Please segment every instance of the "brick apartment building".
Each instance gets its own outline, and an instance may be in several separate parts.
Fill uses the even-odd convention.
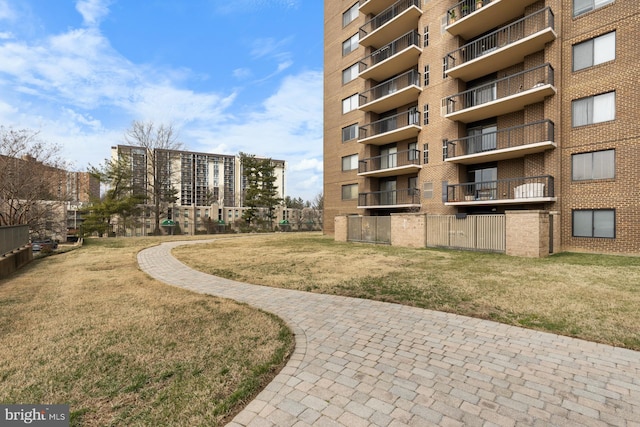
[[[626,0],[325,0],[324,209],[325,232],[333,233],[334,217],[342,215],[386,216],[405,212],[478,215],[522,211],[553,212],[559,234],[560,250],[618,253],[640,253],[640,154],[640,94],[638,66],[640,47],[635,37],[640,24],[640,3]]]

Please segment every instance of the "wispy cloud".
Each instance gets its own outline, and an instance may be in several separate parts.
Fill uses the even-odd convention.
[[[15,13],[11,8],[7,0],[0,0],[0,21],[3,20],[11,20],[15,18]]]
[[[212,0],[212,3],[217,13],[222,14],[247,13],[258,12],[267,8],[294,8],[298,6],[302,0],[236,0],[232,1],[224,0]]]
[[[98,26],[102,19],[108,15],[109,11],[110,0],[78,0],[76,4],[76,8],[83,18],[84,25],[89,26]]]

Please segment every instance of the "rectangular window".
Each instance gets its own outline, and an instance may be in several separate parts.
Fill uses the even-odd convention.
[[[359,67],[357,63],[342,71],[342,83],[345,84],[357,78],[359,73]]]
[[[419,153],[417,149],[417,142],[413,142],[408,144],[408,157],[409,161],[415,161],[419,159]]]
[[[423,43],[423,47],[427,47],[429,44],[429,26],[425,26],[424,28]]]
[[[427,104],[425,104],[423,108],[423,125],[428,125],[429,123],[429,105]]]
[[[358,185],[356,184],[349,184],[347,185],[343,185],[342,188],[342,200],[350,200],[357,199],[358,197]]]
[[[359,44],[359,33],[356,33],[351,37],[347,40],[343,42],[342,47],[342,55],[345,56],[351,52],[357,49]]]
[[[616,108],[615,105],[615,91],[599,95],[584,98],[572,101],[572,125],[575,127],[614,120]]]
[[[359,13],[359,3],[355,3],[352,7],[350,7],[347,11],[343,13],[343,27],[347,27],[346,26],[357,18]]]
[[[613,2],[615,0],[573,0],[573,16],[575,17],[590,11],[601,7]]]
[[[342,157],[342,171],[348,171],[358,169],[358,154]]]
[[[615,150],[608,150],[593,152],[576,154],[572,155],[572,180],[577,181],[583,180],[610,179],[615,177]]]
[[[424,183],[423,184],[423,198],[426,199],[432,199],[433,197],[433,182],[426,182]]]
[[[429,148],[428,144],[424,144],[423,147],[423,164],[428,164],[429,160]]]
[[[616,56],[616,32],[614,31],[603,35],[577,44],[573,46],[573,71],[579,70],[603,63],[614,60]]]
[[[443,57],[443,62],[442,69],[443,71],[442,75],[443,79],[446,79],[447,75],[447,61],[446,57],[444,59]]]
[[[355,139],[358,137],[358,126],[357,124],[353,124],[346,127],[342,129],[342,142],[344,142]]]
[[[601,210],[572,210],[572,237],[610,238],[615,238],[615,209],[603,209]]]
[[[342,113],[345,114],[358,108],[358,101],[359,95],[355,94],[351,96],[342,100]]]
[[[430,82],[430,66],[428,65],[427,64],[424,68],[424,87],[428,86]]]
[[[448,155],[448,140],[444,139],[443,139],[442,143],[442,147],[443,161],[444,161],[447,159]]]

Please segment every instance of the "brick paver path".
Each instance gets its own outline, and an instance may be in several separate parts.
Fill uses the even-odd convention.
[[[141,268],[156,279],[179,287],[240,301],[276,314],[287,322],[295,334],[296,348],[288,364],[264,390],[231,422],[231,426],[431,426],[514,426],[518,425],[597,426],[640,426],[640,353],[623,349],[456,315],[386,303],[251,285],[218,278],[189,269],[170,255],[171,248],[187,242],[172,242],[144,250],[137,255]]]

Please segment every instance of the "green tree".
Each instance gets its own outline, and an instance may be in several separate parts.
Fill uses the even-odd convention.
[[[249,224],[256,224],[261,212],[265,212],[265,218],[269,223],[272,230],[275,216],[275,208],[284,201],[278,195],[278,188],[275,184],[277,178],[275,174],[275,166],[270,159],[260,159],[244,153],[240,153],[242,169],[242,174],[245,181],[244,200],[243,206],[248,207],[243,214],[243,218]]]

